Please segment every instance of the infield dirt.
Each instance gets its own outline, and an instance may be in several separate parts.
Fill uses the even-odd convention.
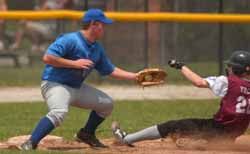
[[[200,89],[193,86],[181,85],[166,85],[162,86],[157,86],[144,88],[137,86],[96,86],[96,87],[109,95],[115,100],[147,100],[152,99],[157,100],[190,99],[211,99],[216,98],[209,89]],[[0,102],[26,102],[43,101],[39,87],[1,87],[0,90]]]
[[[71,141],[65,140],[61,137],[49,135],[41,141],[38,147],[38,150],[50,150],[50,152],[57,151],[62,151],[76,153],[80,153],[85,152],[83,153],[108,154],[250,154],[250,135],[244,135],[238,138],[234,144],[226,144],[221,141],[220,143],[208,145],[206,149],[200,150],[190,148],[186,149],[179,149],[171,139],[144,141],[136,143],[134,147],[130,147],[116,144],[113,139],[104,139],[101,141],[108,145],[108,148],[96,149],[91,148],[87,145],[83,143],[79,143],[75,141]],[[15,145],[19,145],[25,141],[29,136],[18,136],[10,138],[6,141],[0,143],[0,149],[15,149]]]

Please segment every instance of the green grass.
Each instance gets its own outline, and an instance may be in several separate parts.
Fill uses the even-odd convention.
[[[110,128],[112,121],[119,121],[124,129],[129,132],[133,132],[155,124],[163,122],[167,120],[184,118],[193,117],[211,117],[218,107],[218,100],[199,100],[191,101],[193,100],[179,101],[146,101],[119,101],[115,103],[115,107],[113,112],[111,116],[101,125],[97,132],[97,136],[101,138],[108,138],[113,137],[111,133]],[[39,119],[47,113],[47,108],[45,104],[46,103],[38,102],[36,103],[8,103],[0,104],[0,124],[0,140],[5,140],[10,137],[21,135],[29,134],[35,126]],[[73,136],[76,131],[84,124],[88,116],[89,111],[87,110],[75,108],[72,107],[62,126],[57,129],[51,134],[61,136],[69,140],[73,140]],[[17,153],[17,151],[3,150],[0,153]],[[51,152],[37,151],[35,152],[28,152],[31,153],[47,154]],[[52,153],[56,153],[54,150]]]
[[[41,78],[41,74],[42,70],[41,67],[33,68],[26,67],[24,68],[14,68],[10,67],[9,69],[8,67],[2,68],[1,66],[0,71],[0,75],[1,73],[0,80],[0,86],[39,86],[40,84]]]
[[[141,129],[148,127],[152,125],[170,120],[185,118],[207,118],[212,117],[219,107],[219,100],[189,100],[155,101],[151,101],[147,100],[141,101],[117,101],[112,115],[108,118],[104,122],[100,127],[97,132],[97,136],[101,138],[108,138],[112,137],[112,134],[110,128],[112,121],[119,121],[123,129],[129,132],[134,132]],[[36,103],[12,103],[0,104],[0,124],[0,140],[5,140],[10,137],[21,135],[29,134],[35,126],[39,119],[47,113],[47,108],[45,104],[46,103],[38,102]],[[69,113],[64,122],[62,126],[56,129],[51,134],[61,136],[69,140],[73,140],[73,136],[78,129],[83,126],[88,116],[89,111],[87,110],[75,108],[71,108]],[[1,150],[0,153],[8,154],[11,153],[19,153],[18,151],[12,150]],[[28,152],[31,153],[45,154],[52,153],[56,153],[55,151],[49,152],[39,151]],[[64,153],[62,152],[57,152],[58,153]]]
[[[12,68],[14,67],[0,67],[0,86],[38,86],[40,85],[42,70],[43,72],[43,64],[39,64],[32,67]],[[218,74],[217,63],[207,62],[200,63],[202,62],[199,63],[195,63],[188,65],[191,68],[196,72],[202,76],[216,75]],[[88,77],[86,82],[89,82],[93,84],[130,84],[130,85],[134,84],[134,82],[128,81],[124,81],[113,79],[109,77],[100,77],[97,72],[94,71],[89,77]],[[168,78],[167,80],[168,84],[190,84],[181,74],[180,76],[180,72],[174,69],[167,67],[163,68],[168,71]],[[138,71],[138,67],[134,66],[122,66],[120,67],[130,71],[134,71],[134,72]]]
[[[110,126],[112,121],[119,121],[126,130],[132,132],[157,123],[172,119],[177,119],[191,117],[211,117],[218,107],[218,100],[198,100],[192,101],[187,100],[185,101],[120,101],[116,102],[114,110],[112,114],[104,123],[98,130],[98,136],[104,138],[111,137]],[[47,106],[43,103],[37,102],[39,103],[20,103],[0,104],[0,124],[0,140],[6,139],[10,137],[25,134],[29,134],[40,118],[47,113]],[[69,113],[64,122],[62,127],[57,128],[52,134],[62,136],[68,139],[72,139],[73,134],[84,124],[88,116],[89,111],[88,110],[71,107]]]

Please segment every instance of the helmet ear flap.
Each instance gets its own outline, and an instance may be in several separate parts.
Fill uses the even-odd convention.
[[[232,72],[236,75],[241,75],[246,72],[246,68],[245,67],[237,66],[232,66]]]

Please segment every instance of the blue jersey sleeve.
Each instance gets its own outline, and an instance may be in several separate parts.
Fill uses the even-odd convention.
[[[104,76],[104,75],[108,75],[112,73],[114,71],[115,67],[111,62],[110,60],[105,53],[104,50],[102,50],[100,60],[96,63],[95,68],[100,74]]]
[[[70,51],[73,43],[72,44],[72,40],[66,35],[60,35],[48,48],[46,54],[54,55],[55,56],[60,57],[64,57],[67,53],[67,51]]]

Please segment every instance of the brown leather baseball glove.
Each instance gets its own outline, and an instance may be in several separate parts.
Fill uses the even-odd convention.
[[[144,87],[148,86],[152,86],[162,84],[165,82],[165,77],[166,79],[167,74],[164,70],[157,68],[146,68],[148,69],[143,69],[143,70],[137,73],[137,77],[136,80],[138,84]]]

